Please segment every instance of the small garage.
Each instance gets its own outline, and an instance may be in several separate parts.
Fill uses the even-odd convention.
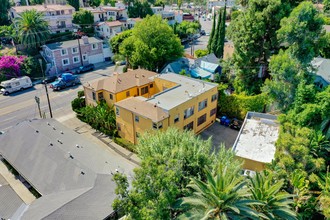
[[[93,64],[97,63],[104,62],[104,58],[103,54],[97,54],[95,55],[90,55],[89,58],[89,63]]]

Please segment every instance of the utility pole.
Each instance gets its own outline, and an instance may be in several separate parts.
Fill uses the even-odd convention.
[[[48,91],[47,84],[45,80],[45,76],[44,71],[42,65],[42,59],[39,59],[39,61],[42,73],[43,74],[44,84],[46,92],[46,93],[48,104],[49,109],[50,113],[50,117],[53,118],[52,111],[50,103]]]
[[[81,47],[80,42],[80,38],[83,34],[83,32],[82,32],[78,29],[77,31],[75,28],[74,33],[74,34],[77,38],[78,44],[79,49],[80,59],[81,66],[83,66],[83,61]]]

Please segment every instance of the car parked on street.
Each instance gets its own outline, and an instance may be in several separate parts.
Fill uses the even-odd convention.
[[[77,75],[78,74],[94,70],[95,67],[94,64],[87,64],[89,65],[81,66],[74,71]]]
[[[21,91],[25,89],[29,88],[33,86],[31,79],[27,76],[22,76],[24,77],[15,78],[9,79],[11,80],[2,81],[0,85],[2,88],[1,90],[2,94],[6,95],[10,95],[9,94],[17,91]]]
[[[235,118],[233,119],[232,119],[229,125],[230,128],[235,130],[239,130],[238,131],[241,129],[242,123],[242,122]]]
[[[46,84],[54,82],[57,78],[57,76],[50,76],[46,77],[43,81],[43,83],[47,83]]]
[[[51,87],[54,91],[58,91],[67,87],[74,86],[77,84],[81,83],[80,82],[79,78],[75,75],[69,73],[66,73],[62,74],[61,78],[59,78],[54,82],[50,84],[50,89]]]

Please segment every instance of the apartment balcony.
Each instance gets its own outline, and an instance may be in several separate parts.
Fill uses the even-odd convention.
[[[45,15],[44,18],[46,21],[61,20],[72,20],[72,16],[73,18],[72,14],[65,14],[63,15]]]

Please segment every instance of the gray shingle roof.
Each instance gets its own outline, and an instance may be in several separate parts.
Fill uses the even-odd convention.
[[[12,217],[17,210],[22,206],[26,206],[24,202],[22,200],[11,187],[4,178],[0,174],[0,218],[8,219],[12,218]]]
[[[117,169],[131,175],[132,170],[135,166],[124,159],[117,156],[106,148],[97,145],[81,137],[81,136],[67,128],[55,120],[49,119],[45,120],[31,120],[20,123],[0,137],[0,154],[43,196],[34,201],[23,215],[21,219],[102,219],[108,216],[112,211],[111,203],[115,197],[114,191],[115,185],[109,172],[113,172]],[[73,158],[69,158],[71,154]]]
[[[219,64],[219,59],[214,55],[216,54],[213,53],[209,54],[203,57],[196,59],[195,62],[196,67],[201,67],[201,61],[203,61],[215,64]]]
[[[321,77],[329,84],[330,84],[330,59],[320,58],[314,58],[311,63],[316,70],[316,75],[317,75]]]
[[[46,44],[47,47],[51,50],[55,50],[69,48],[73,47],[78,46],[78,40],[68,40],[70,41],[55,42],[57,43]],[[89,37],[88,40],[89,44],[103,42],[103,41],[94,37]],[[83,40],[81,38],[80,40],[80,44],[83,44]]]

